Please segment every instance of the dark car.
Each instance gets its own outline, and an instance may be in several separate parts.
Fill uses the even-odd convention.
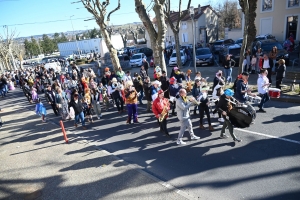
[[[201,64],[213,65],[214,63],[213,55],[209,48],[198,48],[196,51],[196,65],[203,65]]]
[[[235,43],[235,41],[231,39],[227,39],[223,40],[219,40],[214,42],[213,45],[212,49],[213,53],[218,54],[220,50],[226,46],[227,46],[231,45]]]
[[[143,48],[137,49],[137,53],[143,53],[148,57],[152,56],[153,54],[153,50],[149,48],[145,47]]]
[[[241,46],[237,44],[233,44],[235,45],[228,46],[222,49],[219,54],[219,61],[222,63],[224,63],[225,59],[228,54],[232,56],[230,57],[236,62],[236,66],[238,66],[240,57]]]
[[[243,41],[243,38],[240,38],[236,40],[235,43],[235,44],[242,45]]]
[[[265,40],[258,41],[254,44],[253,51],[256,52],[257,50],[257,49],[261,48],[263,53],[269,55],[270,52],[273,48],[275,45],[277,48],[278,53],[277,56],[276,61],[278,61],[280,59],[284,59],[286,65],[289,65],[290,56],[288,52],[283,48],[282,44],[277,41],[277,40],[272,39],[269,39]]]

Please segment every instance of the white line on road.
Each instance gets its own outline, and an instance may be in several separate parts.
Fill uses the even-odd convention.
[[[261,133],[250,131],[238,128],[235,128],[235,129],[240,131],[254,134],[267,137],[281,140],[288,142],[295,143],[300,145],[300,142],[298,141],[293,140],[280,137],[269,135]]]

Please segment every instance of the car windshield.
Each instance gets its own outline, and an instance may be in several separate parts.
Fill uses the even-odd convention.
[[[229,54],[235,55],[240,54],[240,50],[242,49],[238,48],[236,49],[229,49]]]
[[[210,54],[211,53],[209,49],[198,49],[196,53],[196,55],[203,55]]]
[[[276,46],[278,50],[282,50],[283,48],[281,44],[279,43],[269,43],[267,44],[262,44],[261,47],[263,50],[264,51],[271,51],[274,46]]]
[[[243,39],[239,39],[234,43],[239,44],[237,43],[242,43],[243,41]]]
[[[141,55],[133,55],[131,59],[141,59]]]

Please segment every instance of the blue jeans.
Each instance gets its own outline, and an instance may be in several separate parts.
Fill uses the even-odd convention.
[[[276,59],[273,59],[273,63],[272,72],[275,72],[276,68],[275,66],[276,64]]]
[[[261,109],[265,108],[264,107],[264,104],[268,101],[270,100],[269,94],[267,93],[264,94],[260,97],[262,97],[261,102],[258,107]]]
[[[75,116],[75,124],[79,124],[79,118],[81,120],[82,124],[82,126],[85,126],[84,113],[82,112],[76,115]]]
[[[228,68],[230,69],[224,69],[225,81],[228,82],[232,82],[232,68]]]
[[[138,100],[142,105],[142,100],[144,96],[144,93],[142,89],[140,92],[140,97],[139,95]]]

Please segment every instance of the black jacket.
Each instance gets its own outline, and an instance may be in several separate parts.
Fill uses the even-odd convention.
[[[151,83],[146,83],[146,81],[143,85],[144,90],[146,99],[148,101],[152,101],[151,92],[150,91]]]
[[[69,104],[69,108],[72,107],[73,107],[75,114],[76,115],[80,114],[83,110],[83,106],[80,100],[78,100],[77,104],[73,98]]]
[[[269,66],[271,70],[273,67],[273,59],[270,59],[269,57]],[[264,64],[264,58],[262,61],[262,64]]]
[[[51,103],[51,104],[55,104],[56,103],[55,92],[53,91],[46,90],[45,96],[47,101]]]
[[[147,70],[148,70],[149,66],[149,64],[146,60],[145,62],[143,62],[144,69]]]
[[[139,82],[138,78],[135,78],[133,81],[134,86],[137,92],[139,92],[143,90],[143,84],[141,80]],[[141,79],[140,76],[139,78]]]
[[[226,59],[223,64],[225,69],[228,69],[235,66],[235,61],[232,59],[228,60]]]
[[[285,76],[286,66],[284,65],[279,65],[276,69],[276,77],[279,78],[284,78]]]
[[[220,99],[217,105],[216,104],[216,109],[220,112],[224,111],[227,112],[228,112],[229,105],[227,100],[226,99],[226,95],[224,94],[220,96]],[[229,99],[232,101],[233,101],[231,98]]]

